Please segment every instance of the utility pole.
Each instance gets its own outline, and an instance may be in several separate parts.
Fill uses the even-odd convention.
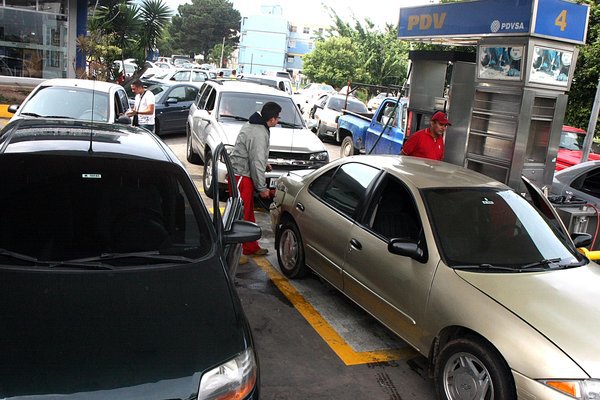
[[[222,68],[223,66],[224,49],[225,41],[225,37],[223,37],[221,53],[220,59],[220,63],[219,68]]]
[[[600,109],[600,78],[599,78],[594,102],[593,107],[588,125],[587,132],[586,136],[584,140],[582,154],[580,162],[588,161],[588,158],[593,140],[597,122],[598,116]]]

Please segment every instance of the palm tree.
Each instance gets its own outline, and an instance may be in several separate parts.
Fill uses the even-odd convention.
[[[141,20],[140,33],[138,43],[144,51],[144,59],[146,59],[150,52],[156,47],[158,39],[161,37],[163,31],[169,22],[171,17],[171,11],[167,5],[161,0],[144,0],[140,8],[140,16]]]

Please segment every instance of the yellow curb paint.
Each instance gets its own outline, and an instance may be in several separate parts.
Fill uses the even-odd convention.
[[[10,119],[15,114],[8,112],[8,109],[9,105],[4,104],[0,104],[0,118],[6,118]]]
[[[278,288],[290,301],[299,312],[346,365],[354,365],[405,359],[414,356],[418,354],[415,350],[409,347],[402,349],[396,349],[368,352],[357,352],[349,345],[345,341],[304,297],[298,292],[294,286],[290,284],[284,276],[275,269],[265,257],[255,257],[254,260],[259,267],[264,271]]]

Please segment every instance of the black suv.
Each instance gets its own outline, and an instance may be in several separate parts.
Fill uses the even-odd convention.
[[[142,128],[71,120],[16,120],[0,131],[0,205],[0,318],[2,325],[0,332],[0,398],[60,399],[202,399],[225,398],[258,399],[259,390],[258,366],[251,334],[232,280],[240,252],[240,242],[259,239],[260,227],[240,220],[243,211],[239,196],[233,193],[222,216],[217,206],[212,218],[181,163],[162,141]],[[216,156],[228,160],[222,146]]]

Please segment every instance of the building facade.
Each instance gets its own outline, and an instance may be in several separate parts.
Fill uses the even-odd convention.
[[[8,77],[17,78],[39,78],[74,77],[78,62],[76,55],[76,38],[78,33],[85,34],[85,30],[87,10],[87,1],[83,0],[0,0],[0,75],[4,80]]]

